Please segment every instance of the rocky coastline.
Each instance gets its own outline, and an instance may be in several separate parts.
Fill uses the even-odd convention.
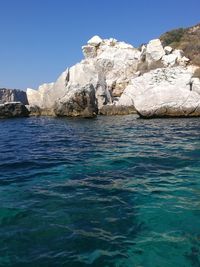
[[[2,89],[0,91],[1,114],[8,109],[9,105],[4,103],[12,102],[12,109],[16,104],[16,109],[19,110],[19,102],[27,111],[23,114],[32,116],[83,117],[90,118],[100,115],[123,115],[136,113],[143,118],[166,117],[187,117],[200,116],[200,75],[195,75],[200,71],[198,66],[191,63],[189,58],[185,56],[182,50],[173,48],[169,46],[163,46],[160,39],[151,40],[149,43],[138,48],[124,42],[120,42],[115,39],[102,39],[98,36],[93,36],[82,49],[85,58],[80,62],[64,71],[54,83],[47,83],[42,85],[36,90],[28,88],[26,92],[20,92]],[[23,113],[17,113],[12,116],[16,116]]]
[[[29,112],[25,105],[24,105],[20,102],[7,102],[3,104],[0,104],[0,119],[14,118],[21,117],[27,117],[29,116]]]

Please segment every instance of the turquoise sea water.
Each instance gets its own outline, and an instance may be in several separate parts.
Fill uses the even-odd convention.
[[[190,119],[138,120],[134,115],[128,116],[102,117],[92,120],[72,119],[36,118],[1,120],[0,125],[0,266],[25,267],[55,267],[59,266],[76,267],[196,267],[200,267],[200,119]]]

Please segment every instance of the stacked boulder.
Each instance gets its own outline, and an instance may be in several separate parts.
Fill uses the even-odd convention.
[[[157,111],[157,115],[152,110],[152,105],[148,116],[163,116],[163,115],[170,116],[174,112],[177,116],[182,115],[186,116],[198,114],[198,107],[194,113],[190,108],[183,108],[185,98],[189,90],[190,95],[197,94],[196,99],[198,99],[199,93],[199,81],[198,77],[194,82],[192,77],[196,67],[188,67],[189,59],[184,56],[182,50],[174,50],[169,46],[163,47],[159,39],[151,40],[148,44],[136,49],[132,45],[117,41],[116,39],[102,39],[98,36],[93,36],[82,49],[85,59],[63,72],[55,83],[41,85],[37,90],[27,89],[27,95],[30,107],[30,111],[35,115],[75,116],[92,117],[101,114],[109,115],[126,114],[137,112],[142,116],[146,116],[147,102],[153,105]],[[178,96],[182,96],[183,102],[177,101],[177,107],[172,110],[169,108],[171,104],[176,102]],[[165,114],[163,112],[163,102],[168,101]],[[191,106],[195,107],[190,99]],[[180,109],[188,112],[179,112]],[[166,95],[171,96],[170,101]],[[161,109],[156,109],[159,105]],[[162,114],[158,112],[162,109]],[[191,91],[191,82],[193,86]]]
[[[137,65],[141,52],[130,45],[129,45],[114,39],[104,40],[96,36],[89,40],[87,45],[82,48],[85,59],[63,72],[55,83],[45,84],[39,87],[38,90],[27,89],[27,94],[30,106],[37,106],[46,113],[48,109],[50,114],[55,113],[57,116],[66,114],[70,116],[81,116],[86,113],[83,111],[87,108],[89,102],[90,108],[91,116],[95,116],[105,105],[111,105],[122,93],[137,70]],[[88,93],[87,97],[88,101],[80,101],[83,103],[78,103],[82,93]],[[74,106],[74,112],[70,112],[73,106],[73,103],[77,103]],[[95,102],[93,98],[93,90],[95,93]],[[76,102],[77,91],[79,96]],[[87,110],[87,117],[89,115]]]

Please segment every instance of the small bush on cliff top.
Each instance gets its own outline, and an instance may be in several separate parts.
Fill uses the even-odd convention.
[[[168,45],[175,49],[182,49],[186,57],[188,57],[191,61],[191,63],[200,66],[200,24],[196,25],[196,26],[184,29],[182,28],[177,29],[167,32],[160,37],[161,41],[163,45],[164,46]]]
[[[177,29],[167,32],[159,38],[161,39],[164,46],[168,46],[168,45],[172,46],[172,47],[177,45],[180,41],[184,34],[186,30],[182,28],[178,28],[180,29]]]

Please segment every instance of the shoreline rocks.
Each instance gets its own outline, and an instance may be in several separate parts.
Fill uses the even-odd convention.
[[[189,65],[189,59],[185,57],[182,50],[174,49],[169,46],[163,47],[161,41],[157,39],[152,40],[147,44],[138,49],[124,42],[120,42],[113,38],[107,39],[102,39],[98,36],[93,36],[82,49],[85,58],[80,62],[64,71],[55,82],[42,84],[37,90],[27,88],[27,97],[29,104],[28,108],[31,116],[43,116],[94,117],[97,115],[121,115],[138,113],[142,117],[195,116],[200,116],[199,107],[200,85],[200,77],[193,77],[196,67]]]
[[[98,110],[95,95],[95,90],[92,84],[88,84],[83,88],[79,89],[78,87],[72,91],[70,95],[67,95],[56,103],[54,107],[54,112],[56,116],[61,117],[67,116],[68,117],[82,117],[89,118],[96,117]]]
[[[25,105],[24,105],[20,102],[6,102],[8,103],[0,104],[0,119],[10,118],[23,117],[27,117],[29,116],[29,112]]]
[[[145,74],[144,75],[132,80],[132,84],[127,87],[119,100],[119,104],[124,105],[134,105],[138,113],[142,118],[169,117],[189,117],[200,116],[200,80],[192,77],[193,73],[190,69],[179,66],[171,68],[157,69]]]
[[[112,116],[117,115],[122,115],[137,114],[137,112],[134,106],[133,105],[131,106],[116,105],[112,104],[114,105],[106,105],[101,108],[98,113],[100,115]]]

